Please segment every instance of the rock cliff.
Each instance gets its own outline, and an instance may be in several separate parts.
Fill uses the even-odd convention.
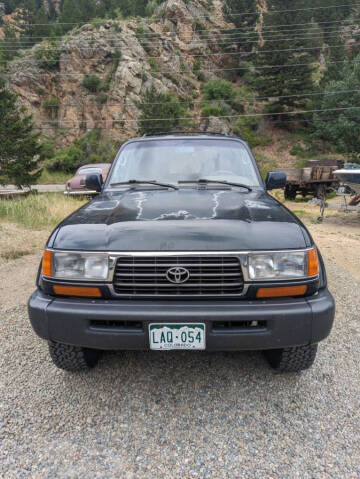
[[[50,44],[46,47],[52,51],[44,51],[44,43],[36,45],[30,50],[23,51],[20,59],[12,62],[8,72],[8,80],[12,89],[18,93],[20,102],[32,113],[35,122],[45,136],[55,139],[60,144],[68,144],[92,128],[102,128],[113,140],[121,140],[137,133],[137,121],[139,114],[137,103],[145,90],[153,84],[160,91],[169,91],[178,95],[198,96],[201,85],[199,67],[202,72],[201,80],[218,76],[228,61],[222,51],[219,38],[222,29],[231,27],[225,22],[222,12],[223,2],[219,0],[168,0],[156,11],[156,19],[110,20],[105,23],[89,23],[71,31],[58,42],[55,47]],[[97,75],[99,84],[88,89],[82,85],[85,75]],[[54,58],[52,64],[48,58]]]

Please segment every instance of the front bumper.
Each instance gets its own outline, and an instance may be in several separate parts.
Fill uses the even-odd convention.
[[[149,350],[148,324],[152,322],[204,322],[206,326],[206,349],[217,351],[273,349],[319,342],[329,335],[333,322],[335,311],[334,301],[328,289],[323,289],[313,297],[247,301],[243,300],[231,301],[133,301],[55,298],[36,290],[30,298],[28,305],[30,321],[35,331],[41,338],[71,345],[108,350]],[[248,328],[249,322],[257,321],[260,326]],[[225,327],[218,327],[221,322]]]

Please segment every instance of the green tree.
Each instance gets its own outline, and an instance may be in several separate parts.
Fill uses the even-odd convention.
[[[13,183],[19,187],[24,186],[28,186],[36,182],[41,173],[39,166],[39,157],[41,153],[41,145],[39,141],[39,134],[35,133],[32,121],[30,116],[25,114],[25,110],[17,105],[17,96],[6,88],[4,81],[0,79],[0,183],[3,184],[9,182]]]
[[[110,0],[110,5],[111,9],[115,12],[117,10],[121,12],[124,17],[133,16],[140,16],[151,15],[158,4],[162,3],[166,0],[114,0]]]
[[[181,127],[185,128],[190,126],[190,115],[188,111],[189,104],[185,103],[180,103],[172,93],[161,93],[153,86],[146,90],[138,106],[141,112],[139,119],[139,130],[141,134],[150,134],[162,132],[172,132]]]
[[[258,3],[253,0],[226,0],[224,4],[224,13],[227,21],[235,25],[236,29],[227,31],[227,33],[234,34],[234,37],[238,43],[238,50],[242,52],[250,52],[254,44],[246,41],[246,37],[248,37],[241,32],[250,31],[254,28],[259,19],[260,10],[256,8]],[[240,36],[239,33],[239,28],[240,30]]]
[[[263,37],[265,41],[257,50],[253,58],[254,71],[250,78],[253,86],[261,95],[275,97],[266,107],[267,112],[276,113],[289,111],[299,107],[302,108],[306,105],[307,97],[291,96],[311,92],[313,88],[312,75],[315,69],[313,64],[314,60],[313,52],[305,49],[315,47],[308,32],[304,31],[294,37],[291,42],[287,41],[289,34],[281,25],[289,25],[293,24],[311,22],[311,18],[307,12],[288,12],[276,13],[276,11],[294,8],[294,3],[287,0],[272,0],[269,5],[268,13],[264,14]],[[301,0],[296,3],[296,8],[306,8],[309,3]],[[266,30],[273,32],[266,34]]]
[[[315,115],[313,123],[315,130],[314,136],[331,143],[337,152],[346,154],[350,160],[360,162],[360,92],[346,93],[341,93],[341,91],[348,90],[358,90],[360,83],[360,54],[353,61],[347,60],[341,70],[341,80],[328,82],[325,91],[339,91],[338,94],[323,95],[320,105],[321,109],[326,110],[348,108],[348,110],[340,110],[321,112]]]
[[[59,16],[59,22],[63,24],[61,27],[63,30],[65,32],[74,28],[76,23],[79,23],[85,20],[84,16],[79,7],[78,2],[74,2],[73,0],[64,0],[61,8],[61,12]]]

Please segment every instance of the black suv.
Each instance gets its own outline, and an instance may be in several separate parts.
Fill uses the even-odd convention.
[[[47,243],[37,279],[37,289],[29,300],[29,316],[36,334],[49,341],[51,358],[58,367],[70,371],[86,369],[96,364],[102,350],[203,350],[214,351],[263,350],[271,366],[282,371],[298,371],[310,367],[315,359],[317,343],[329,335],[334,317],[334,301],[327,288],[326,275],[322,258],[307,229],[289,210],[266,192],[271,189],[284,187],[286,178],[283,172],[270,172],[264,184],[249,146],[241,139],[214,135],[168,135],[132,139],[121,146],[104,185],[100,174],[86,177],[86,188],[98,191],[98,196],[65,219],[52,233]]]

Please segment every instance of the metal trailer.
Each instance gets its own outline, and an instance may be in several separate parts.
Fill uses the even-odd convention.
[[[286,173],[287,179],[284,194],[286,200],[294,200],[299,192],[304,197],[309,194],[313,194],[316,198],[320,199],[325,198],[327,192],[332,191],[340,186],[340,181],[332,174],[335,170],[343,166],[343,160],[312,160],[308,161],[305,167],[301,169],[289,168],[281,170]]]

